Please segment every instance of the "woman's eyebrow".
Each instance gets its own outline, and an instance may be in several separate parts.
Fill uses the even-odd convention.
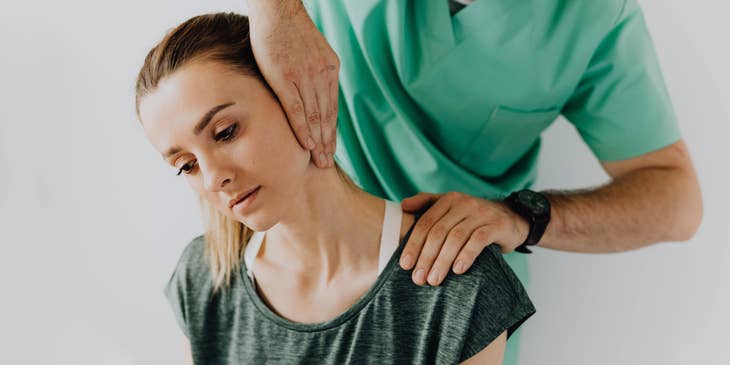
[[[203,131],[215,115],[218,112],[230,106],[235,104],[235,102],[230,102],[221,104],[214,107],[204,114],[203,116],[193,129],[193,134],[197,136]],[[163,155],[163,159],[166,159],[175,154],[180,152],[181,148],[174,146],[169,149]]]

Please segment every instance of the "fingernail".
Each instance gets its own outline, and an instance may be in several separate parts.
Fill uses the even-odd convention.
[[[435,269],[430,273],[428,280],[428,282],[432,285],[436,285],[438,281],[439,278],[438,271],[439,270]]]
[[[319,155],[320,164],[323,166],[327,165],[326,164],[326,161],[324,153],[321,152]]]
[[[458,261],[455,267],[455,272],[458,274],[462,273],[464,270],[464,265],[463,261]]]
[[[406,255],[403,260],[402,263],[402,267],[405,269],[410,269],[412,264],[413,264],[413,258],[410,256],[412,255]]]
[[[417,283],[421,283],[425,281],[425,270],[423,269],[418,269],[415,274],[415,280]]]
[[[312,137],[308,137],[307,143],[308,147],[310,150],[314,148],[315,147],[315,143]]]

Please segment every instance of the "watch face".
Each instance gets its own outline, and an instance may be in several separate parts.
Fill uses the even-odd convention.
[[[518,193],[517,196],[521,204],[527,207],[536,215],[543,215],[549,213],[549,203],[546,198],[542,195],[528,190],[523,190]]]

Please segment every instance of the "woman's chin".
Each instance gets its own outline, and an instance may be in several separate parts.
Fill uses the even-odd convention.
[[[258,220],[254,219],[245,219],[247,220],[241,222],[250,229],[257,232],[266,231],[270,229],[271,227],[275,225],[275,223],[273,224],[266,222],[262,222]]]

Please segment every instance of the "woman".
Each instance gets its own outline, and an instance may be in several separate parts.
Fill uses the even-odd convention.
[[[398,267],[398,257],[419,215],[404,214],[395,202],[383,200],[360,189],[339,169],[319,169],[313,164],[310,153],[299,146],[279,103],[261,76],[250,48],[247,17],[231,13],[196,16],[171,31],[148,54],[137,79],[136,112],[151,143],[198,194],[206,215],[206,234],[192,240],[185,249],[165,289],[196,364],[243,363],[379,363],[458,363],[501,364],[506,338],[535,311],[522,286],[502,258],[498,246],[492,245],[479,256],[470,271],[437,287],[412,285],[409,273]]]

